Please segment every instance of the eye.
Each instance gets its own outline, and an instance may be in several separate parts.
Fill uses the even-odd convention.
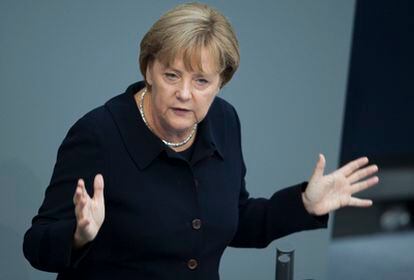
[[[168,79],[172,81],[176,81],[178,78],[178,76],[176,74],[171,72],[166,72],[168,73],[164,73],[164,76]]]
[[[201,78],[198,78],[196,81],[198,85],[205,85],[209,83],[209,81],[205,79]]]

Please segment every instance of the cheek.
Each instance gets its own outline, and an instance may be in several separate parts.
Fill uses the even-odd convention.
[[[206,116],[211,105],[214,100],[215,96],[211,97],[205,98],[201,100],[199,101],[201,102],[197,102],[198,105],[196,109],[196,115],[198,120],[201,121]]]
[[[171,104],[171,93],[169,89],[160,85],[156,85],[158,86],[153,87],[153,98],[154,106],[157,110],[159,112],[163,114],[168,108],[169,104]]]

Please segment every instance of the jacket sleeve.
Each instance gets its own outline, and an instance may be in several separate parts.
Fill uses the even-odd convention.
[[[229,246],[233,247],[248,248],[265,248],[274,240],[295,232],[327,227],[327,223],[329,215],[317,216],[310,215],[305,208],[302,200],[301,193],[306,189],[307,183],[306,182],[283,189],[274,193],[270,199],[266,198],[251,198],[246,188],[245,180],[246,170],[242,154],[241,141],[239,141],[242,165],[241,172],[241,186],[239,198],[239,219],[238,228],[234,237]],[[240,126],[240,122],[236,113],[234,110],[238,126],[239,139],[241,139]]]
[[[74,209],[73,198],[78,178],[82,178],[85,180],[86,188],[91,197],[93,194],[93,179],[97,173],[103,174],[103,163],[101,148],[89,119],[83,117],[74,124],[70,129],[58,150],[57,158],[50,183],[46,190],[44,200],[37,214],[32,220],[32,224],[24,236],[23,251],[26,258],[32,266],[38,269],[51,272],[58,272],[77,265],[88,251],[90,244],[88,244],[79,251],[72,251],[73,236],[76,228],[76,219]]]

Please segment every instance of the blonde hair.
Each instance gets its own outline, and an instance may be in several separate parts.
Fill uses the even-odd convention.
[[[175,58],[182,55],[183,61],[186,68],[191,71],[195,69],[202,71],[201,62],[201,49],[206,47],[216,60],[217,65],[221,80],[221,88],[228,82],[229,82],[239,65],[240,56],[238,43],[235,32],[227,19],[217,10],[204,4],[198,3],[185,3],[177,6],[167,12],[150,28],[141,41],[139,58],[140,70],[146,81],[146,71],[148,64],[152,62],[155,58],[167,65],[172,64]]]

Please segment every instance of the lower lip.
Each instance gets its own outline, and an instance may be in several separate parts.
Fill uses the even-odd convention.
[[[179,116],[185,116],[192,111],[188,110],[174,109],[173,109],[174,113]]]

